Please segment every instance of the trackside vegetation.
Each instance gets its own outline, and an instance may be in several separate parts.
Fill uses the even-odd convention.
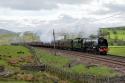
[[[62,82],[69,83],[73,83],[69,81],[71,80],[59,80],[61,79],[57,76],[53,76],[53,74],[46,72],[35,72],[23,70],[20,69],[20,66],[24,64],[30,64],[35,62],[33,62],[32,53],[31,55],[30,50],[22,46],[11,46],[8,45],[4,46],[0,46],[0,66],[4,66],[5,68],[5,70],[9,71],[11,74],[6,78],[0,77],[0,83],[30,83],[34,81],[39,83],[43,82],[44,83],[52,83],[56,80],[58,80],[59,83],[64,83]],[[49,64],[58,68],[62,69],[62,67],[65,71],[69,71],[73,73],[82,74],[87,74],[99,76],[109,76],[111,77],[119,75],[119,73],[109,68],[103,66],[99,66],[89,67],[89,69],[86,65],[80,64],[72,65],[70,69],[67,65],[72,62],[72,58],[56,55],[49,53],[46,51],[41,49],[35,48],[35,52],[36,52],[38,56],[42,63]]]
[[[20,57],[27,56],[31,56],[31,53],[28,51],[30,50],[22,46],[11,46],[7,45],[5,46],[0,46],[0,65],[4,65],[8,66],[6,65],[10,66],[8,64],[9,60],[10,62],[11,60],[16,62],[16,61],[12,59],[18,59]]]
[[[71,71],[74,72],[80,73],[93,75],[100,76],[107,76],[111,77],[119,75],[120,74],[107,67],[103,66],[96,66],[87,68],[85,65],[81,64],[80,64],[78,65],[77,65],[71,68]]]
[[[80,74],[94,75],[99,76],[107,76],[111,77],[115,76],[120,75],[119,73],[107,67],[103,66],[93,66],[88,68],[87,66],[82,64],[78,64],[74,65],[69,68],[70,67],[64,66],[66,65],[70,63],[71,63],[71,58],[67,57],[69,58],[63,56],[55,55],[47,52],[47,51],[37,48],[38,49],[35,49],[36,52],[41,61],[42,62],[48,64],[50,64],[57,67],[62,68],[63,68],[67,71],[68,71]]]
[[[112,46],[124,46],[125,44],[125,27],[115,27],[113,28],[101,28],[99,32],[99,35],[104,37],[109,41],[109,45]]]
[[[40,49],[35,49],[36,52],[41,62],[44,63],[54,65],[60,67],[62,67],[67,64],[70,63],[70,59],[62,56],[54,56],[54,54],[48,53],[47,52]]]
[[[28,51],[30,50],[22,46],[14,46],[6,45],[2,45],[4,46],[0,46],[0,55],[10,56],[15,57],[21,56],[19,55],[26,56],[30,55],[32,54]]]
[[[121,56],[125,57],[125,46],[109,46],[109,54],[120,56]]]
[[[3,45],[5,46],[0,46],[0,70],[1,70],[1,66],[5,68],[3,72],[5,72],[5,76],[3,75],[4,76],[0,76],[0,83],[52,83],[56,80],[58,79],[59,81],[59,83],[63,83],[61,82],[65,81],[65,83],[70,83],[70,82],[63,80],[61,80],[57,77],[50,74],[46,72],[42,72],[22,70],[20,67],[21,65],[26,64],[34,64],[34,60],[31,53],[30,54],[30,50],[23,46],[19,46]],[[6,72],[8,72],[7,75],[6,77]],[[1,72],[0,73],[1,75]]]

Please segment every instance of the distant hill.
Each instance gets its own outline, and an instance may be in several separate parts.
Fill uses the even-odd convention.
[[[3,29],[0,29],[0,45],[6,44],[10,44],[12,42],[25,42],[23,41],[27,42],[36,41],[40,41],[40,37],[38,35],[33,33],[34,32],[27,31],[22,33],[18,33],[7,30]]]
[[[109,28],[101,28],[99,32],[99,35],[104,37],[108,39],[109,43],[109,45],[119,45],[117,46],[122,45],[124,45],[125,47],[125,27],[113,27]]]
[[[16,34],[16,33],[8,30],[2,29],[0,29],[0,34]]]
[[[125,30],[125,26],[120,26],[122,27],[106,27],[108,28],[104,27],[106,28],[100,28],[105,30],[107,30],[105,29],[112,30]]]

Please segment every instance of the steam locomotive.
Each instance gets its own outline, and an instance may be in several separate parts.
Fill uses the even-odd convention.
[[[45,47],[53,48],[54,47],[58,49],[61,49],[72,50],[85,52],[97,54],[102,54],[106,55],[108,51],[108,43],[106,39],[102,37],[95,39],[80,38],[72,39],[62,40],[54,41],[56,42],[52,41],[51,43],[43,43],[42,46]]]

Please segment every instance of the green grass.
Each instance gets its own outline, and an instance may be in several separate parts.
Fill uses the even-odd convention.
[[[111,77],[119,75],[119,73],[117,73],[117,72],[112,70],[112,69],[109,68],[104,66],[100,66],[96,67],[97,66],[93,67],[89,67],[88,69],[85,65],[80,64],[78,65],[77,65],[71,68],[71,71],[78,73],[81,73],[91,75],[102,76],[106,76]]]
[[[0,66],[4,66],[5,70],[15,72],[19,71],[20,72],[21,72],[20,67],[17,67],[23,64],[27,64],[27,62],[25,61],[20,62],[18,61],[19,62],[14,65],[16,66],[14,66],[9,63],[7,63],[11,60],[15,60],[19,59],[19,56],[31,56],[31,54],[29,50],[29,49],[26,48],[22,46],[17,46],[3,45],[5,46],[0,46]],[[9,76],[8,78],[4,78],[5,81],[0,80],[0,83],[29,83],[25,81],[20,81],[12,79],[14,80],[10,81],[6,81],[9,80]],[[14,74],[12,77],[15,76],[16,77]],[[0,79],[2,79],[1,76]],[[17,53],[20,52],[22,53]],[[11,79],[11,76],[10,77]]]
[[[105,37],[108,41],[110,45],[119,45],[117,46],[121,45],[119,46],[125,45],[124,40],[125,42],[125,27],[119,28],[121,27],[117,28],[112,28],[112,29],[110,28],[106,28],[100,29],[100,35]],[[120,44],[120,42],[121,42],[121,43]]]
[[[0,61],[0,65],[4,65],[7,66],[8,64],[8,59],[14,58],[18,58],[20,56],[29,56],[32,54],[28,51],[30,50],[22,46],[11,46],[7,45],[9,46],[0,46],[0,59],[1,57]],[[19,52],[25,52],[23,53],[17,53]],[[9,56],[10,56],[10,57],[9,58]],[[22,63],[23,63],[23,62],[22,61]]]
[[[120,56],[125,56],[125,46],[109,46],[109,54]]]
[[[80,65],[73,66],[71,69],[71,71],[78,73],[86,73],[88,69],[87,69],[85,65],[79,64]]]
[[[29,51],[30,50],[22,46],[11,46],[7,45],[5,46],[0,46],[0,55],[4,56],[8,56],[17,57],[20,55],[24,56],[31,55]],[[17,53],[20,52],[24,52],[24,54],[22,53]]]
[[[26,79],[22,79],[22,77],[26,78],[28,78],[24,76],[28,74],[29,74],[33,76],[34,78],[39,80],[39,82],[37,81],[33,82],[36,83],[53,83],[57,78],[61,81],[59,78],[49,74],[50,73],[44,72],[39,72],[23,70],[20,69],[20,65],[25,64],[30,64],[25,61],[26,60],[16,63],[16,67],[14,64],[14,66],[10,64],[8,64],[8,62],[11,58],[12,60],[15,59],[13,60],[17,59],[18,61],[20,55],[21,56],[30,56],[31,54],[29,50],[29,49],[26,48],[22,46],[0,46],[0,67],[1,65],[4,66],[6,70],[11,71],[14,73],[6,78],[4,76],[4,79],[1,75],[0,79],[0,83],[33,83],[30,81],[31,82],[24,80]],[[53,57],[51,57],[48,59],[47,60],[48,55],[45,56],[47,57],[41,57],[50,62],[55,62],[52,64],[57,63],[59,65],[63,65],[68,62],[68,59],[66,59],[63,57],[61,57],[61,58],[57,56]],[[22,52],[24,52],[24,54],[21,53],[21,54],[16,53],[21,51]],[[55,58],[57,61],[57,62],[54,60]],[[23,75],[20,77],[18,76]],[[12,56],[10,57],[7,56]],[[64,63],[62,62],[65,61]],[[44,54],[46,54],[45,52]]]
[[[115,71],[114,71],[111,69],[107,67],[102,66],[98,67],[93,67],[87,68],[85,65],[81,64],[75,65],[70,68],[64,67],[64,64],[65,66],[68,62],[69,64],[70,59],[67,58],[69,57],[57,56],[59,55],[56,56],[52,54],[48,53],[47,52],[40,49],[36,49],[37,55],[39,55],[40,60],[41,58],[41,62],[42,62],[53,65],[58,67],[63,68],[67,71],[70,71],[76,73],[80,73],[93,75],[100,76],[111,76],[109,77],[119,75],[119,73],[118,73]]]
[[[7,62],[4,60],[0,60],[0,65],[4,65],[7,66]]]
[[[125,40],[125,35],[123,34],[118,34],[116,35],[112,33],[111,32],[110,37],[111,39],[115,39],[117,35],[117,39],[121,40]]]
[[[91,67],[88,71],[88,73],[93,74],[91,75],[103,76],[111,77],[119,75],[119,73],[115,71],[114,71],[111,69],[107,67],[102,66],[104,67]]]
[[[39,57],[41,61],[41,62],[53,65],[60,66],[61,67],[69,63],[70,61],[71,60],[65,57],[61,56],[58,56],[57,54],[57,56],[46,52],[40,49],[37,49],[36,51],[39,56]]]
[[[29,83],[31,82],[21,81],[0,81],[0,83]]]

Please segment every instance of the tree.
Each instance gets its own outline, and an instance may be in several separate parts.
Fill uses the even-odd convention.
[[[107,32],[108,38],[109,40],[110,38],[110,32]]]
[[[115,34],[116,36],[117,32],[116,30],[115,30],[113,30],[113,34]]]

